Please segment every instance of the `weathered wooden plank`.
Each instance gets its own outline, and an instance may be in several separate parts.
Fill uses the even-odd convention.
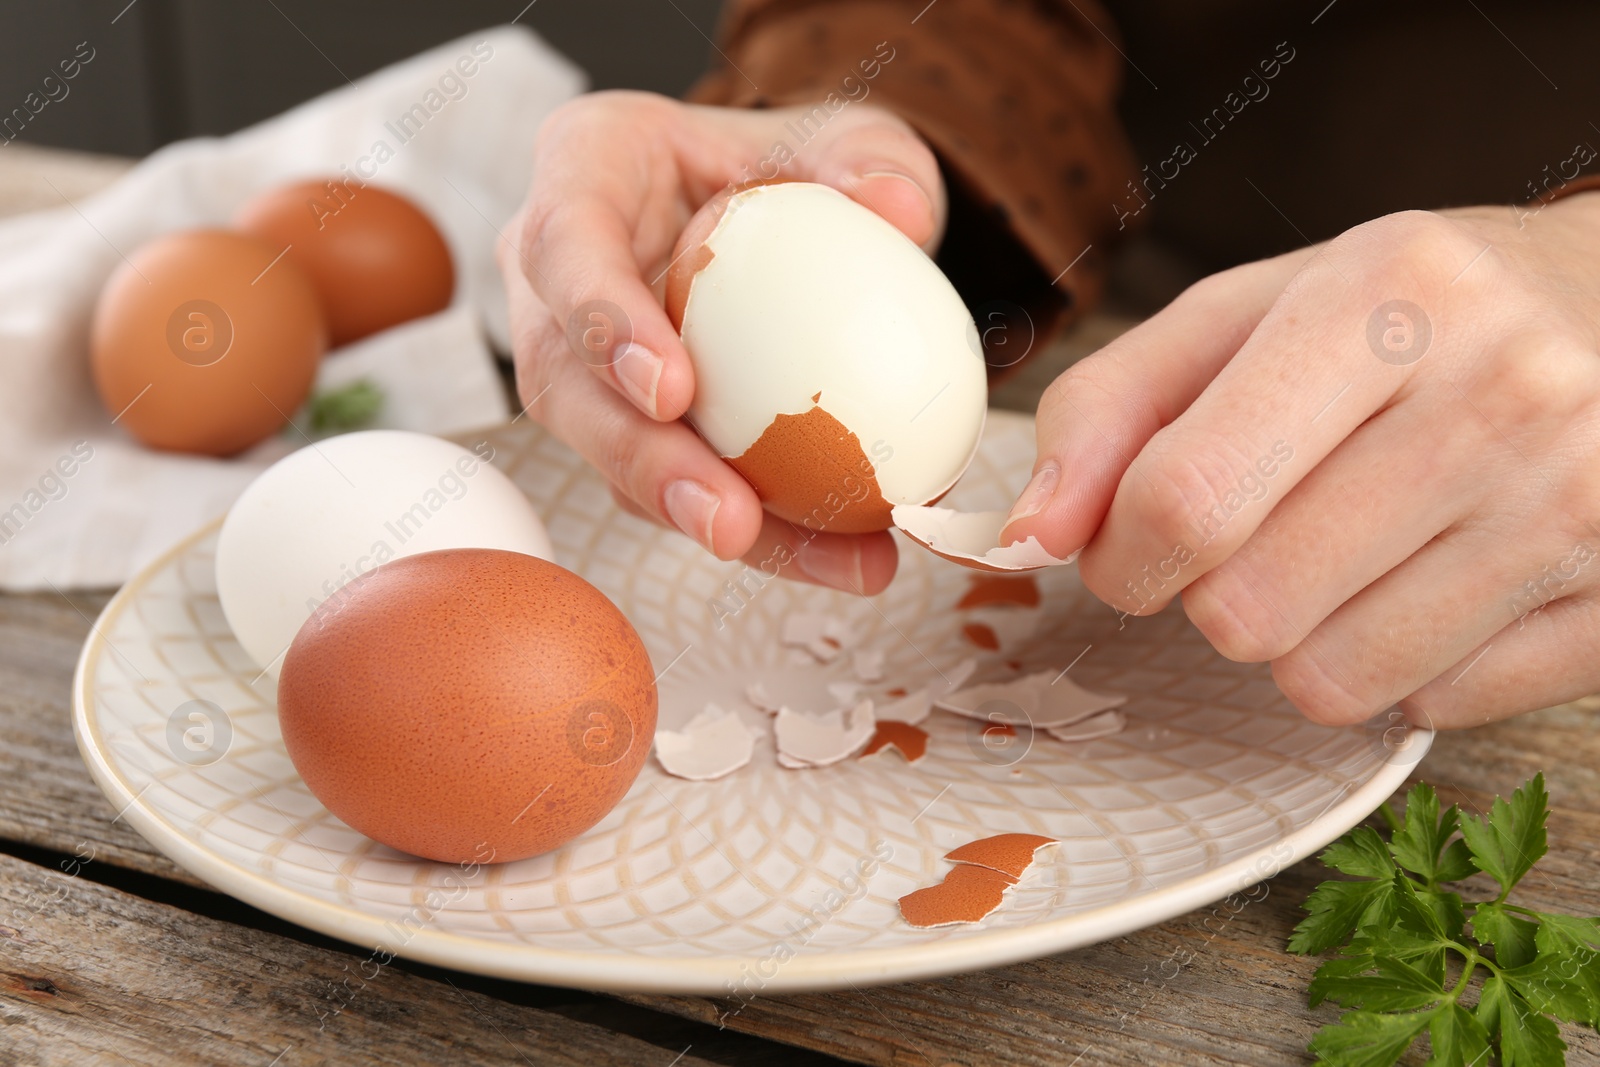
[[[101,862],[119,864],[196,886],[202,883],[153,850],[119,815],[88,776],[71,731],[70,683],[78,654],[109,594],[73,594],[71,599],[54,593],[0,596],[0,766],[0,781],[7,784],[0,796],[0,838],[79,856],[93,855]]]
[[[271,1064],[507,1063],[710,1065],[714,1061],[609,1030],[604,1026],[423,979],[374,957],[341,953],[200,916],[0,855],[0,1063]]]

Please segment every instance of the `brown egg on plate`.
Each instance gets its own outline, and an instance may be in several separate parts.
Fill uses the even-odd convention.
[[[400,851],[443,862],[504,862],[544,853],[574,838],[601,820],[626,794],[651,749],[656,725],[657,695],[651,662],[633,626],[601,592],[575,574],[537,557],[496,549],[449,549],[395,559],[365,574],[304,624],[285,657],[278,690],[280,725],[289,756],[311,791],[332,813],[357,830]]]
[[[277,431],[306,399],[327,341],[320,303],[308,279],[294,265],[276,260],[280,250],[250,236],[219,230],[193,230],[165,235],[140,247],[111,275],[97,302],[91,328],[91,362],[94,381],[108,414],[142,443],[156,449],[228,456],[247,448]]]
[[[409,320],[435,313],[449,305],[456,281],[449,248],[435,225],[413,201],[388,190],[346,179],[306,180],[266,192],[247,203],[234,218],[235,226],[270,243],[305,271],[320,295],[329,324],[332,345],[336,347]]]

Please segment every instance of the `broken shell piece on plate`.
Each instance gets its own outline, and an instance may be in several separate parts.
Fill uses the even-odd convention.
[[[1038,610],[1003,609],[990,607],[977,609],[966,613],[962,632],[973,644],[990,651],[1010,652],[1033,635],[1037,629],[1042,613]]]
[[[773,723],[780,763],[785,766],[825,766],[842,760],[856,753],[872,738],[876,728],[872,700],[862,700],[853,707],[819,714],[781,709]]]
[[[958,847],[943,857],[953,862],[972,864],[993,869],[1019,880],[1033,863],[1038,852],[1046,847],[1058,844],[1056,839],[1039,835],[1020,833],[1007,833],[977,840]]]
[[[1083,742],[1120,733],[1126,728],[1126,717],[1118,710],[1107,710],[1073,724],[1050,728],[1046,731],[1055,739],[1065,742]]]
[[[937,707],[976,719],[1044,729],[1073,724],[1126,702],[1126,696],[1095,693],[1077,686],[1062,674],[1043,671],[1006,682],[988,683],[968,687],[947,696],[934,698]]]
[[[905,722],[879,720],[874,734],[860,755],[862,759],[892,748],[896,750],[910,763],[914,764],[926,755],[929,738],[928,733],[917,726]]]
[[[976,659],[969,657],[960,661],[953,667],[940,672],[940,676],[928,682],[927,688],[935,704],[941,698],[958,690],[968,681],[978,668]]]
[[[947,508],[933,506],[897,505],[892,512],[893,524],[912,539],[936,554],[959,564],[981,570],[1005,572],[1029,570],[1072,563],[1079,553],[1074,552],[1063,558],[1054,556],[1044,549],[1035,536],[1009,546],[1000,547],[999,540],[1008,512],[960,512]]]
[[[925,928],[979,922],[998,908],[1003,901],[1005,892],[1017,884],[1017,879],[987,867],[959,863],[938,884],[914,891],[898,899],[902,916],[910,926]]]
[[[755,735],[735,712],[728,711],[709,703],[705,710],[698,714],[680,731],[658,730],[654,743],[657,760],[668,773],[681,778],[702,781],[724,777],[748,763],[753,753]]]
[[[844,707],[854,704],[859,696],[862,687],[859,683],[847,681],[839,682],[826,682],[826,688],[830,696],[837,706]]]
[[[852,653],[852,663],[857,679],[864,683],[874,683],[882,680],[884,673],[885,652],[878,650],[857,650]]]
[[[932,696],[928,688],[925,687],[893,699],[877,703],[874,710],[875,718],[879,723],[896,722],[914,725],[923,722],[931,712],[933,705]]]
[[[776,715],[783,705],[770,696],[763,682],[758,681],[750,683],[746,688],[745,693],[746,700],[759,710]]]
[[[999,907],[1007,891],[1016,885],[1032,866],[1040,849],[1059,843],[1055,839],[1033,834],[1007,833],[976,840],[952,850],[944,858],[956,864],[939,884],[915,891],[899,899],[902,916],[913,927],[931,927],[981,921]]]
[[[1041,598],[1037,582],[1033,575],[1025,573],[1015,575],[979,573],[970,577],[968,590],[957,604],[957,609],[964,610],[985,606],[1008,605],[1028,608],[1040,606]]]
[[[837,616],[821,613],[795,612],[785,617],[780,638],[784,645],[805,650],[820,663],[831,663],[853,640],[853,628],[847,619]]]

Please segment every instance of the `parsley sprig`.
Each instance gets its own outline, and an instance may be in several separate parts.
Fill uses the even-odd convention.
[[[1548,798],[1542,773],[1515,791],[1509,801],[1497,797],[1486,817],[1465,816],[1454,804],[1442,812],[1434,788],[1420,783],[1408,792],[1403,821],[1386,805],[1380,809],[1391,831],[1387,840],[1371,827],[1357,827],[1325,850],[1321,861],[1354,880],[1323,882],[1304,903],[1309,916],[1297,926],[1287,947],[1299,954],[1337,953],[1317,970],[1308,990],[1312,1008],[1328,999],[1350,1010],[1317,1033],[1309,1047],[1321,1063],[1350,1067],[1382,1067],[1395,1063],[1425,1031],[1431,1039],[1430,1067],[1487,1067],[1492,1052],[1504,1067],[1541,1067],[1564,1064],[1566,1048],[1553,1018],[1600,1029],[1600,919],[1541,912],[1508,902],[1513,889],[1547,850]],[[1444,886],[1484,872],[1500,885],[1493,899],[1470,902]]]

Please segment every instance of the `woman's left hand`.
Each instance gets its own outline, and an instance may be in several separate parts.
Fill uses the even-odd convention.
[[[1239,661],[1270,661],[1278,685],[1309,719],[1334,724],[1358,723],[1397,704],[1414,722],[1445,728],[1482,723],[1600,691],[1600,193],[1584,193],[1521,216],[1506,207],[1394,214],[1354,228],[1322,246],[1235,268],[1201,280],[1166,309],[1057,378],[1040,403],[1036,470],[1004,533],[1007,543],[1034,534],[1054,553],[1085,546],[1080,569],[1087,588],[1120,612],[1149,615],[1181,594],[1185,612],[1222,654]]]

